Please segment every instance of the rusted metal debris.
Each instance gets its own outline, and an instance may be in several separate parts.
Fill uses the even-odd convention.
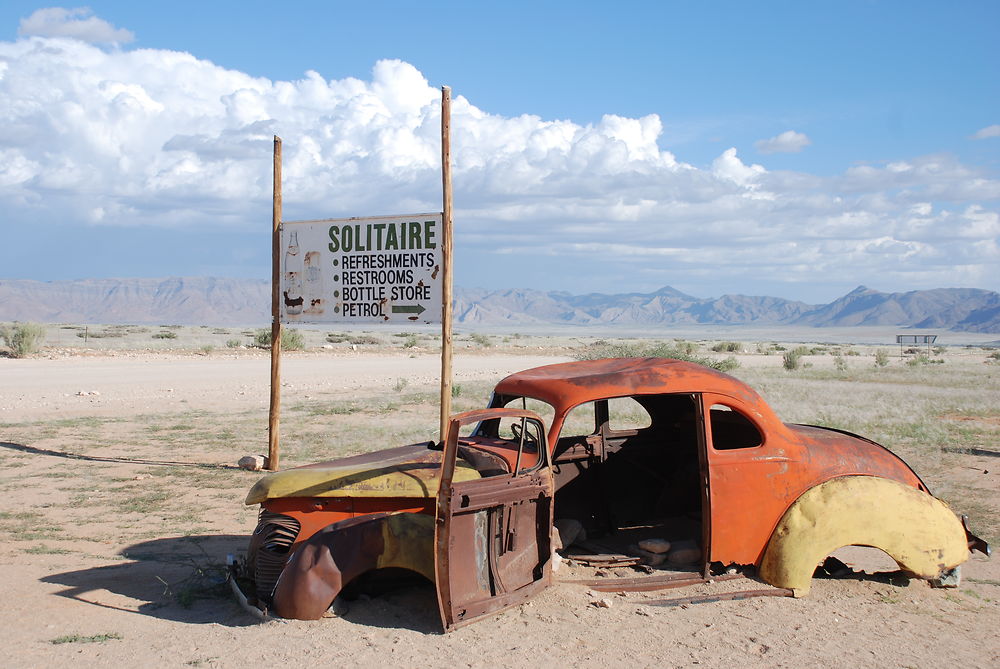
[[[708,578],[690,575],[680,576],[675,575],[614,579],[584,579],[570,582],[589,586],[593,590],[603,592],[640,592],[679,588],[694,585],[745,578],[744,574],[725,574]]]
[[[641,605],[667,607],[723,601],[736,601],[759,597],[791,597],[795,595],[791,589],[781,588],[769,588],[765,589],[748,590],[708,595],[657,600],[637,601]]]

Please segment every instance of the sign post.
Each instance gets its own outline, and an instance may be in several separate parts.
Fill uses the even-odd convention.
[[[444,86],[441,99],[442,213],[282,222],[281,165],[281,138],[274,136],[272,239],[272,317],[268,468],[275,472],[279,466],[279,435],[281,330],[283,323],[441,323],[440,439],[444,440],[451,408],[452,378],[452,194],[450,152],[450,88]]]
[[[445,85],[442,89],[441,114],[441,140],[443,203],[442,216],[442,242],[441,246],[442,264],[441,372],[439,438],[442,444],[445,440],[451,406],[452,392],[452,234],[452,192],[450,154],[450,113],[451,89]]]
[[[281,325],[280,312],[281,269],[280,264],[282,201],[282,141],[276,134],[274,138],[273,161],[272,243],[272,288],[271,305],[272,315],[270,361],[270,394],[268,432],[268,459],[266,468],[272,471],[277,471],[279,467],[280,368]]]

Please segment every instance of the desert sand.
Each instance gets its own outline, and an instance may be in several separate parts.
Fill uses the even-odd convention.
[[[26,360],[0,359],[0,487],[5,499],[0,517],[0,561],[4,575],[0,664],[6,667],[97,666],[279,666],[650,667],[678,666],[805,667],[996,667],[1000,663],[1000,560],[974,556],[964,567],[965,582],[958,590],[931,589],[926,582],[876,577],[816,581],[808,598],[765,598],[674,607],[650,606],[649,600],[763,586],[751,581],[717,583],[657,593],[597,593],[562,581],[527,604],[443,636],[431,585],[353,603],[343,619],[259,622],[245,613],[219,582],[225,555],[243,553],[257,510],[243,505],[244,493],[259,475],[232,467],[241,455],[266,451],[268,359],[258,351],[209,352],[46,353]],[[287,466],[361,448],[387,447],[432,436],[438,418],[432,409],[439,359],[427,350],[368,353],[348,349],[283,355],[282,432]],[[458,352],[454,380],[463,387],[456,408],[481,406],[489,387],[508,372],[568,358],[551,351]],[[997,459],[982,454],[967,461],[965,476],[986,476],[985,510],[998,514]],[[876,568],[879,556],[861,552],[847,559]],[[340,444],[337,433],[351,424],[357,443]],[[556,577],[566,581],[574,571],[562,568]],[[609,608],[594,605],[606,596]]]

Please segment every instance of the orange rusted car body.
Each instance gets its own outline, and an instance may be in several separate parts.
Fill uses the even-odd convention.
[[[251,490],[247,504],[261,503],[261,520],[251,542],[248,565],[259,603],[286,617],[318,618],[353,580],[373,572],[408,569],[435,582],[443,624],[449,630],[526,599],[551,582],[553,521],[571,518],[595,536],[641,536],[641,532],[687,532],[700,548],[703,575],[727,565],[755,565],[766,582],[807,592],[815,557],[794,542],[798,515],[857,514],[859,489],[876,506],[883,494],[911,507],[908,524],[928,514],[930,530],[919,538],[928,546],[907,545],[907,526],[893,527],[883,549],[902,562],[912,560],[916,572],[930,579],[955,569],[973,546],[988,551],[986,544],[969,533],[900,458],[871,440],[832,429],[783,423],[754,390],[731,376],[696,364],[656,357],[575,362],[545,366],[513,374],[498,383],[488,408],[452,417],[445,443],[416,444],[268,475]],[[863,528],[864,518],[828,530],[834,541],[879,543],[884,528]],[[547,437],[542,419],[528,408],[529,402],[552,416]],[[809,567],[805,576],[782,570],[797,559]],[[620,402],[628,404],[626,413],[615,413]]]

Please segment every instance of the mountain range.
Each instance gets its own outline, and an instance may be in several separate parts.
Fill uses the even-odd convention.
[[[570,324],[574,325],[639,326],[682,324],[727,325],[788,325],[822,327],[869,326],[873,325],[941,329],[985,333],[1000,333],[1000,293],[972,288],[945,288],[888,294],[861,286],[828,304],[816,305],[775,297],[726,295],[716,298],[696,298],[668,286],[651,293],[575,294],[524,289],[485,290],[455,288],[455,319],[458,324],[490,326]],[[34,321],[38,322],[239,325],[267,324],[270,320],[270,283],[266,280],[194,277],[95,279],[64,281],[0,280],[0,321]]]

